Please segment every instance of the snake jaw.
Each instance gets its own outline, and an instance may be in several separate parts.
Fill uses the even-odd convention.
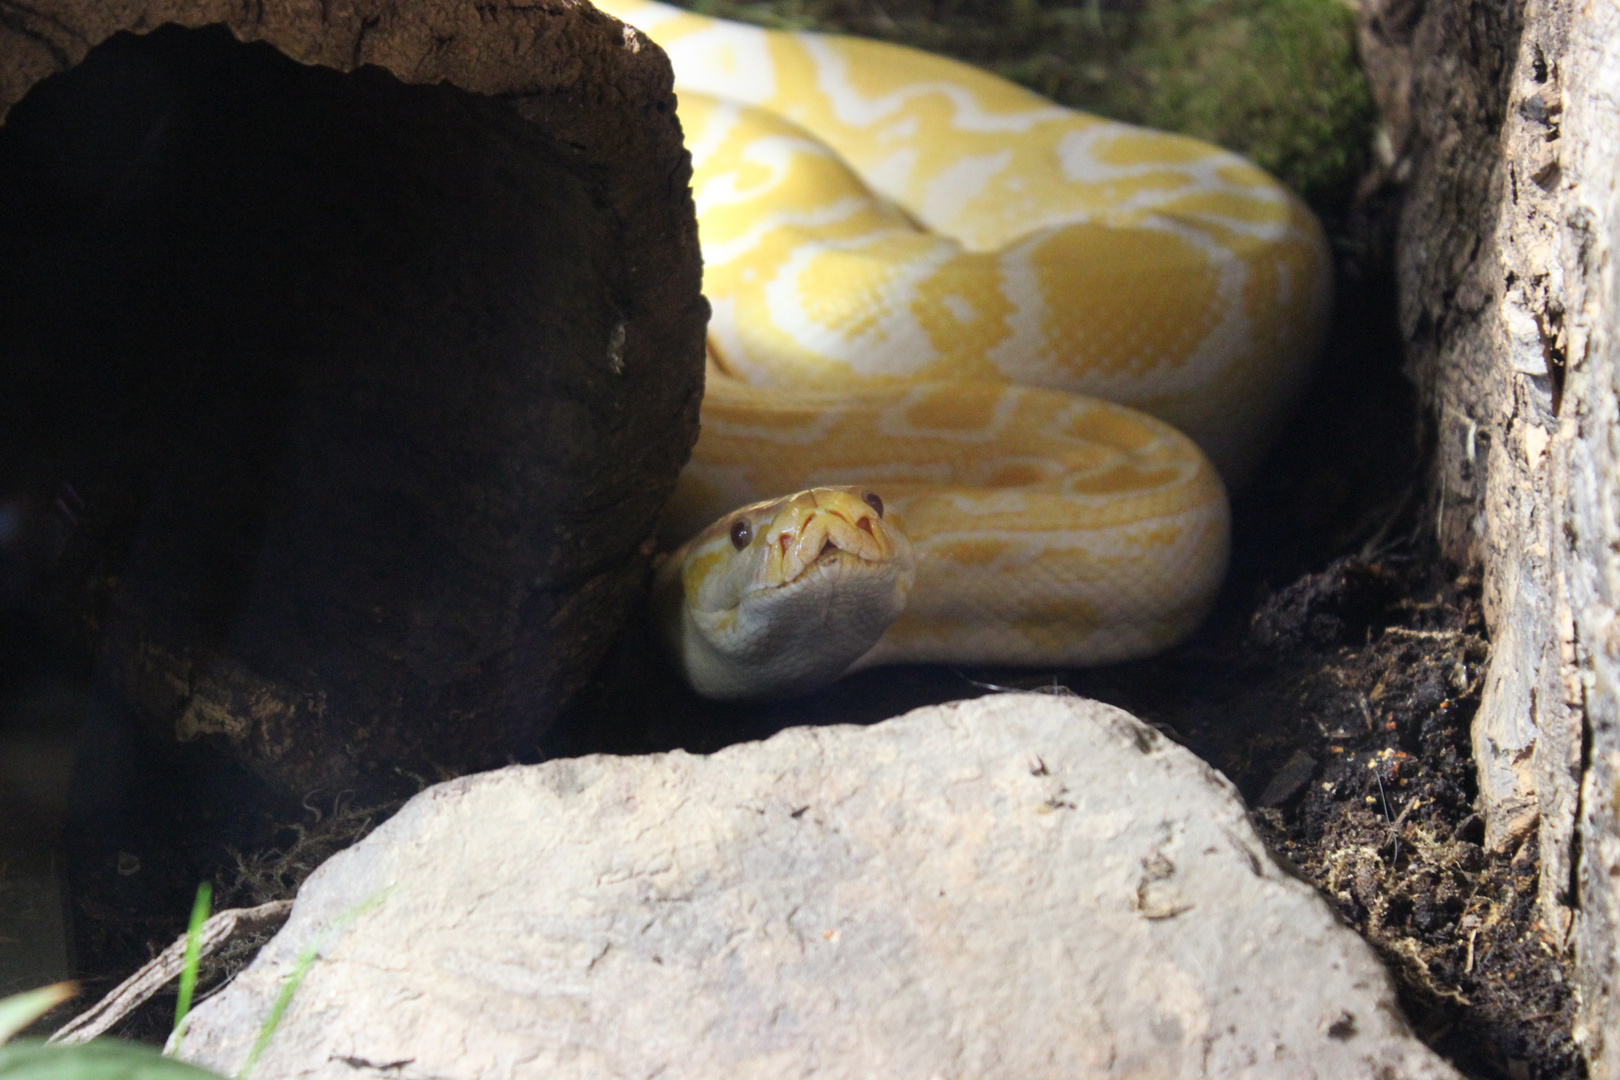
[[[860,488],[819,488],[743,508],[721,518],[674,553],[658,574],[654,603],[668,642],[690,684],[703,695],[724,700],[801,694],[833,682],[873,646],[903,610],[917,572],[910,544],[892,514],[886,521]]]
[[[869,504],[843,490],[823,488],[807,490],[787,499],[768,526],[757,532],[766,539],[766,561],[759,574],[760,588],[780,589],[798,583],[814,566],[826,568],[828,563],[845,557],[869,564],[880,564],[894,558],[897,550],[894,531],[882,525],[880,516]]]

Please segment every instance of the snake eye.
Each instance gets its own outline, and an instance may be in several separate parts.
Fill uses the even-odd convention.
[[[884,516],[884,507],[883,500],[876,493],[868,492],[863,495],[863,501],[875,511],[880,519]]]
[[[752,538],[752,530],[748,522],[743,519],[738,519],[732,523],[730,531],[730,538],[735,548],[741,550],[749,545]]]

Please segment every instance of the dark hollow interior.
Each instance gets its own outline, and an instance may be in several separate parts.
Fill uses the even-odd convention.
[[[229,863],[226,846],[253,847],[286,819],[288,791],[333,762],[406,791],[441,775],[530,756],[560,707],[556,672],[582,619],[558,599],[598,574],[628,574],[657,511],[658,485],[639,482],[637,457],[617,451],[679,430],[666,408],[641,432],[618,403],[625,386],[605,358],[634,306],[627,256],[589,166],[506,103],[442,86],[407,85],[377,67],[346,74],[297,64],[265,44],[240,44],[222,27],[112,37],[72,70],[36,85],[0,126],[0,852],[0,907],[25,913],[56,902],[26,885],[65,861],[77,876],[48,925],[79,920],[81,932],[53,945],[24,926],[0,926],[0,993],[34,981],[30,951],[97,972],[145,956],[148,919],[194,890],[200,869]],[[306,726],[232,741],[217,735],[176,746],[176,722],[200,684],[241,675]]]
[[[570,155],[507,105],[442,86],[409,86],[372,67],[348,75],[296,65],[265,45],[239,45],[222,28],[111,39],[74,70],[37,86],[0,128],[0,463],[18,535],[5,547],[8,607],[46,614],[97,655],[97,676],[165,735],[202,678],[229,683],[242,670],[290,700],[298,722],[319,727],[326,715],[354,717],[322,750],[347,756],[350,774],[406,759],[387,721],[406,709],[422,717],[503,711],[486,735],[441,724],[435,752],[415,756],[460,765],[497,763],[553,714],[544,656],[557,652],[558,592],[633,549],[656,511],[656,489],[627,499],[599,457],[626,433],[603,344],[623,330],[627,272],[610,213]],[[292,787],[317,785],[322,766],[285,747],[253,745],[248,757],[282,757]],[[457,739],[488,743],[459,762]]]

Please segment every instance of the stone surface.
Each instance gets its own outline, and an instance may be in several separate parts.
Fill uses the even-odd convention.
[[[1620,225],[1620,8],[1564,0],[1534,0],[1522,5],[1469,0],[1378,0],[1365,6],[1363,46],[1388,128],[1391,178],[1409,185],[1400,227],[1401,303],[1410,367],[1427,401],[1436,447],[1430,499],[1443,550],[1461,563],[1482,567],[1494,655],[1473,733],[1489,847],[1510,851],[1534,833],[1539,842],[1542,915],[1554,945],[1574,943],[1583,1007],[1577,1028],[1594,1078],[1620,1077],[1620,888],[1620,635],[1614,628],[1620,605],[1620,452],[1614,437],[1620,422],[1620,294],[1613,262]]]
[[[1318,894],[1270,860],[1228,781],[1127,713],[1082,699],[1019,693],[923,709],[873,727],[802,728],[712,754],[562,760],[464,778],[426,790],[362,843],[330,860],[304,884],[289,923],[232,984],[193,1013],[180,1055],[234,1076],[299,956],[317,954],[255,1070],[257,1076],[352,1077],[358,1069],[406,1077],[726,1076],[1045,1077],[1451,1077],[1457,1074],[1411,1036],[1396,1010],[1391,982],[1367,944],[1336,920]]]
[[[285,790],[332,792],[493,767],[526,753],[592,670],[642,594],[655,520],[696,435],[706,313],[688,175],[666,57],[632,29],[571,0],[369,0],[242,4],[231,0],[44,0],[0,9],[0,498],[37,509],[37,595],[97,658],[98,676],[158,738],[218,739]]]

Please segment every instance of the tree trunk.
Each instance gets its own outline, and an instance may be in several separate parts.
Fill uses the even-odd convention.
[[[1385,120],[1385,177],[1407,190],[1397,237],[1402,322],[1411,372],[1423,395],[1434,447],[1428,504],[1442,552],[1459,563],[1482,567],[1494,654],[1473,733],[1488,844],[1501,852],[1533,839],[1539,845],[1541,913],[1552,941],[1574,947],[1583,1005],[1576,1032],[1596,1079],[1620,1078],[1620,956],[1620,496],[1620,286],[1612,260],[1620,232],[1620,6],[1571,0],[1372,0],[1364,11],[1363,50]]]

